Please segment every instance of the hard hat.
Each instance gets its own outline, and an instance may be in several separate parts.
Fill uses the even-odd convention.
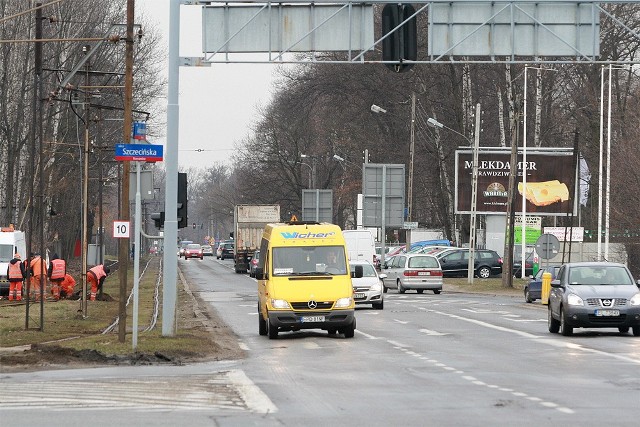
[[[14,256],[14,258],[18,259],[22,259],[21,258],[20,254],[16,253]]]

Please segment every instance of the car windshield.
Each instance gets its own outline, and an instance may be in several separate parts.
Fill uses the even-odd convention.
[[[363,277],[377,277],[376,271],[375,271],[374,267],[370,264],[359,264],[357,265],[362,265],[363,271]],[[351,264],[350,267],[353,275],[353,271],[355,271],[355,264]]]
[[[281,276],[328,275],[346,275],[347,271],[344,248],[340,246],[320,246],[316,247],[277,247],[273,249],[273,274]]]
[[[569,275],[569,283],[573,285],[633,285],[633,282],[627,271],[624,267],[616,266],[575,266],[570,268]]]
[[[438,262],[435,257],[429,256],[415,256],[409,258],[408,267],[411,268],[439,268]]]
[[[200,249],[200,245],[198,244],[189,244],[187,247],[187,249],[194,249],[198,250]]]

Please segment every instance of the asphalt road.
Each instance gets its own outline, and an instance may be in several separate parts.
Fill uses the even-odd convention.
[[[21,398],[1,409],[0,425],[82,425],[90,418],[93,425],[290,426],[360,425],[375,426],[599,425],[634,426],[640,424],[640,339],[614,330],[577,330],[572,338],[547,332],[545,306],[525,303],[522,297],[496,296],[444,292],[440,295],[387,292],[384,310],[358,309],[356,337],[350,339],[320,331],[281,333],[276,341],[258,335],[256,280],[234,273],[230,262],[209,258],[179,262],[194,292],[213,306],[239,337],[239,345],[246,350],[247,359],[179,367],[112,368],[5,375],[2,379],[2,402],[12,393]]]

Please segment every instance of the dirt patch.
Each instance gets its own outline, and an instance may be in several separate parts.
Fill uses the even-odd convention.
[[[0,347],[0,373],[16,372],[25,372],[54,369],[68,369],[107,366],[132,366],[165,364],[172,365],[180,365],[197,362],[223,360],[234,360],[244,357],[244,351],[239,348],[237,336],[222,320],[211,305],[204,302],[191,292],[183,278],[183,290],[180,294],[177,314],[178,330],[175,338],[162,338],[157,330],[153,350],[112,354],[92,349],[73,348],[74,341],[88,336],[74,336],[52,342],[5,348]],[[90,337],[101,341],[109,339],[117,342],[117,333],[107,336],[93,333]],[[145,341],[140,334],[139,349]]]

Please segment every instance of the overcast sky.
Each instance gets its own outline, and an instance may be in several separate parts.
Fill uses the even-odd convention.
[[[272,64],[212,64],[211,67],[180,67],[179,107],[180,111],[179,138],[179,165],[181,169],[191,167],[206,167],[216,162],[228,162],[233,153],[235,144],[251,133],[251,126],[257,119],[257,106],[267,106],[271,97],[273,75],[276,66]],[[202,57],[201,31],[202,27],[200,6],[181,6],[180,56]],[[137,0],[135,4],[136,20],[142,15],[154,25],[161,29],[163,44],[168,47],[162,50],[168,53],[169,0]],[[150,140],[151,143],[165,143],[164,137],[160,140]],[[157,133],[166,134],[166,129],[153,129]],[[166,108],[166,99],[161,101]]]

